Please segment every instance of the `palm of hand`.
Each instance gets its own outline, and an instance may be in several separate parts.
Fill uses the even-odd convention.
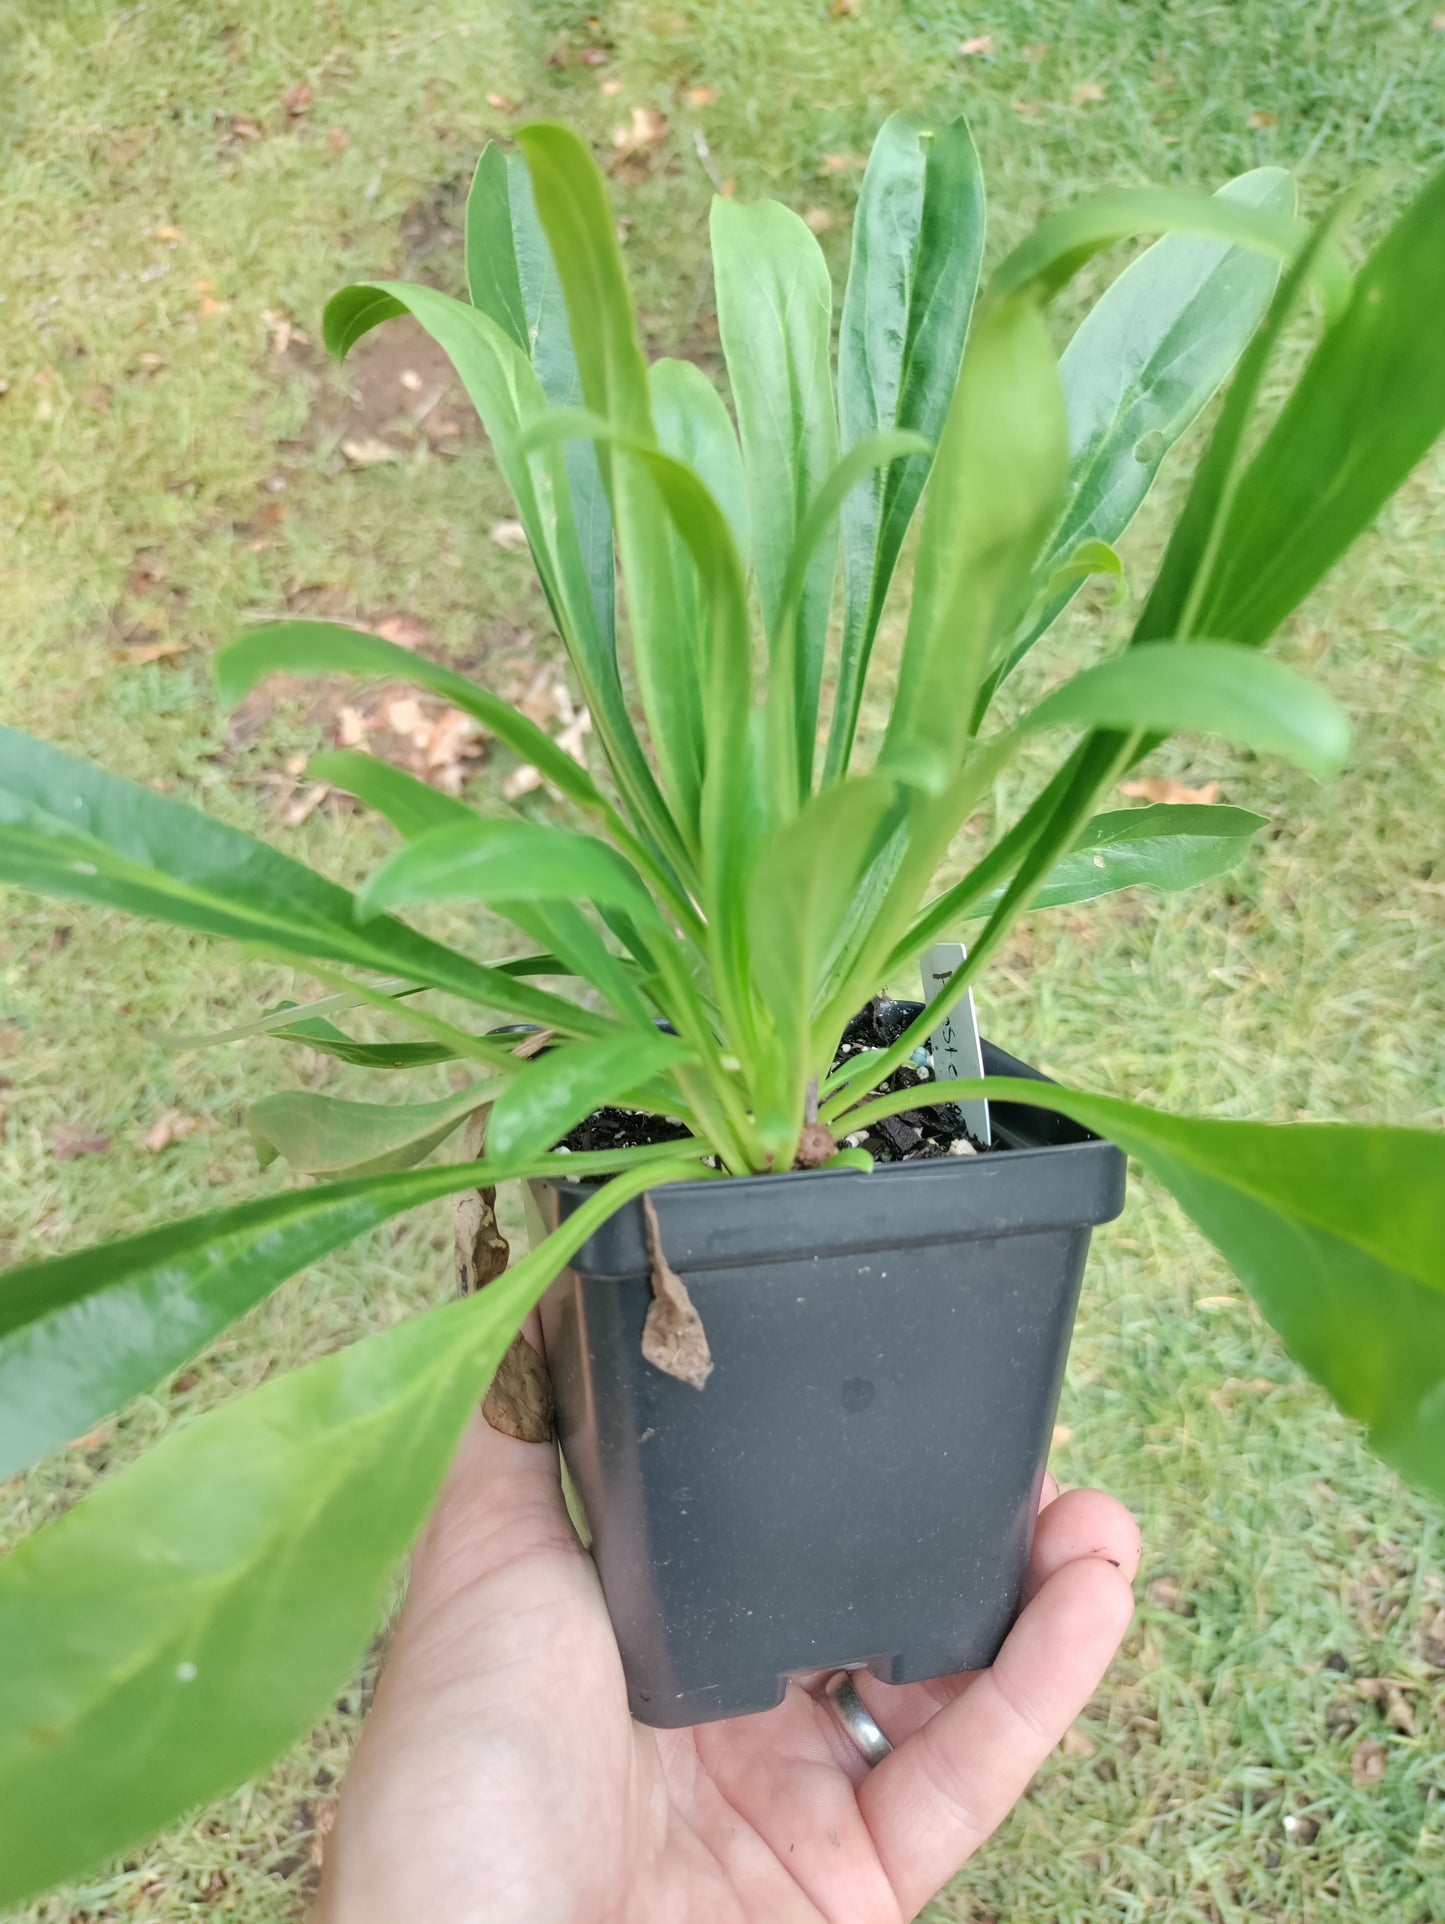
[[[434,1519],[417,1552],[406,1610],[342,1801],[316,1924],[775,1924],[904,1924],[1000,1821],[1094,1689],[1128,1622],[1138,1542],[1131,1519],[1112,1499],[1083,1490],[1051,1502],[1039,1520],[1028,1605],[995,1667],[974,1677],[891,1689],[863,1677],[859,1689],[897,1750],[870,1772],[827,1708],[799,1687],[772,1713],[671,1732],[650,1732],[629,1718],[618,1655],[594,1570],[565,1515],[552,1450],[496,1435],[478,1418],[469,1429]]]

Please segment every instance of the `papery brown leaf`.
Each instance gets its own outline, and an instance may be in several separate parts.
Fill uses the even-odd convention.
[[[641,1347],[643,1358],[662,1372],[700,1391],[712,1372],[714,1365],[702,1320],[681,1277],[670,1267],[662,1250],[657,1214],[649,1196],[641,1197],[650,1261],[653,1296],[644,1327]]]
[[[1120,794],[1154,803],[1179,804],[1212,804],[1218,800],[1222,784],[1216,780],[1193,787],[1171,779],[1162,778],[1140,778],[1120,785]]]

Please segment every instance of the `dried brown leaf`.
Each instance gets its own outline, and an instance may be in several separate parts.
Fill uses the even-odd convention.
[[[52,1156],[58,1161],[68,1161],[82,1156],[105,1153],[110,1145],[108,1136],[87,1129],[82,1125],[61,1123],[54,1126],[50,1132],[49,1143]]]
[[[363,435],[343,439],[340,444],[340,450],[344,458],[352,467],[362,469],[392,463],[399,463],[405,460],[404,451],[377,436]]]
[[[648,1310],[641,1345],[643,1358],[656,1368],[695,1389],[702,1390],[714,1366],[702,1320],[681,1277],[670,1267],[662,1250],[658,1220],[651,1198],[645,1195],[641,1198],[652,1270],[653,1301]]]
[[[125,647],[114,651],[113,658],[118,662],[133,665],[142,665],[163,659],[171,658],[186,652],[190,644],[179,640],[152,641],[135,647]]]
[[[177,1109],[171,1108],[166,1110],[145,1134],[142,1140],[144,1148],[152,1153],[160,1153],[194,1133],[203,1126],[201,1118],[189,1115]]]
[[[494,524],[489,532],[491,541],[509,551],[525,551],[528,545],[526,530],[522,523],[516,520],[504,520]]]
[[[1374,1788],[1381,1782],[1385,1774],[1388,1752],[1385,1745],[1375,1740],[1366,1738],[1355,1745],[1351,1758],[1351,1780],[1356,1789]]]
[[[1095,81],[1084,81],[1075,86],[1072,96],[1074,106],[1084,106],[1101,103],[1105,98],[1106,92],[1103,84]]]
[[[1120,794],[1154,803],[1184,804],[1188,803],[1211,804],[1218,800],[1222,786],[1218,780],[1191,787],[1170,778],[1156,778],[1140,778],[1120,785]]]
[[[526,1442],[549,1442],[553,1434],[554,1408],[550,1381],[542,1358],[519,1331],[494,1375],[482,1405],[483,1415],[493,1429]],[[497,1223],[495,1185],[466,1192],[452,1200],[452,1210],[459,1294],[475,1294],[506,1272],[511,1250]],[[462,1160],[478,1160],[484,1152],[489,1105],[475,1111],[465,1125],[461,1146]]]
[[[291,117],[299,117],[310,111],[313,101],[313,89],[309,83],[299,82],[283,91],[280,102]]]
[[[686,89],[684,97],[690,105],[699,108],[709,107],[717,104],[721,97],[721,90],[711,85],[696,85]]]
[[[959,43],[958,52],[967,57],[991,55],[994,51],[995,43],[992,33],[983,33],[964,39]]]
[[[1253,130],[1262,130],[1271,128],[1277,125],[1278,116],[1274,113],[1266,110],[1254,110],[1247,116],[1247,126]]]

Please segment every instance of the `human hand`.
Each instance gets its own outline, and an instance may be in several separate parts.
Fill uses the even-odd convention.
[[[1098,1685],[1130,1619],[1139,1539],[1128,1512],[1101,1492],[1046,1489],[1030,1569],[1027,1604],[992,1669],[943,1681],[891,1687],[860,1673],[853,1681],[896,1750],[871,1770],[808,1679],[767,1714],[658,1732],[633,1723],[598,1578],[566,1515],[554,1449],[502,1436],[475,1417],[415,1557],[406,1607],[339,1807],[314,1924],[898,1924],[914,1915],[1002,1821]]]

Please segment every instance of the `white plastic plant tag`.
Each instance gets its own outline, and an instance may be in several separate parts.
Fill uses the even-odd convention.
[[[973,995],[971,988],[930,1037],[935,1080],[982,1078],[984,1074],[981,1046]],[[931,1002],[954,976],[967,954],[962,943],[939,943],[925,951],[921,964],[924,1002]],[[977,1097],[963,1100],[959,1105],[970,1133],[984,1145],[992,1142],[988,1099]]]

